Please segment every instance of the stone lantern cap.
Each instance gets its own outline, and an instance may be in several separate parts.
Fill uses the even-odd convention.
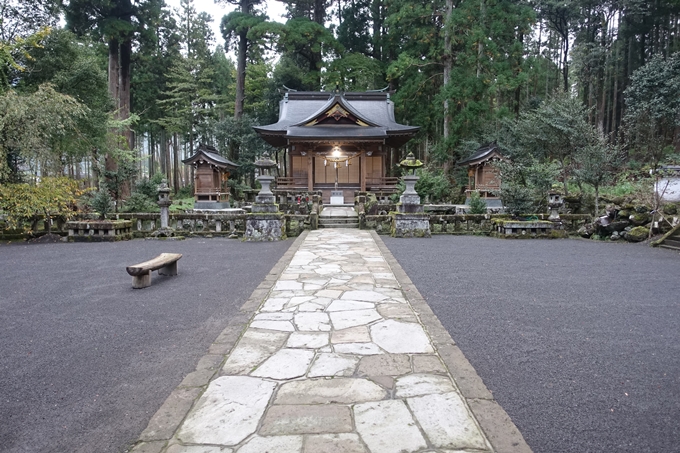
[[[399,165],[402,169],[403,168],[408,171],[411,170],[414,174],[416,169],[422,167],[424,164],[420,160],[416,159],[412,152],[409,152],[405,159],[400,162]]]
[[[161,182],[158,187],[157,191],[159,194],[162,193],[170,193],[170,189],[167,183],[167,179],[162,179]]]
[[[254,162],[255,167],[265,170],[269,170],[274,167],[276,167],[277,163],[269,157],[269,152],[265,151],[260,158]]]

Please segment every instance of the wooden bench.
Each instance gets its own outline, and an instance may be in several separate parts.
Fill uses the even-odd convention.
[[[158,270],[159,275],[163,275],[172,276],[177,275],[177,262],[182,256],[182,254],[172,253],[163,253],[158,256],[148,261],[138,264],[126,267],[127,273],[133,277],[133,288],[138,289],[147,287],[151,285],[151,271]]]

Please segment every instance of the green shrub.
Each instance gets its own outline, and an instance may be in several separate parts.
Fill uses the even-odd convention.
[[[141,192],[134,192],[124,203],[122,210],[124,212],[134,212],[138,213],[143,212],[159,212],[159,207],[156,201],[150,198]]]
[[[487,214],[487,205],[484,199],[482,199],[477,191],[473,191],[470,196],[469,211],[470,214]]]
[[[92,209],[99,213],[100,218],[104,219],[108,213],[112,211],[114,207],[113,199],[110,194],[108,188],[103,184],[101,184],[99,189],[91,199],[89,204]]]

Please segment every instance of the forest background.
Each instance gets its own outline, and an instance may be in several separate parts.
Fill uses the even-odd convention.
[[[235,8],[227,16],[214,18],[196,10],[193,0],[181,0],[179,8],[171,8],[162,0],[0,0],[0,202],[30,205],[62,188],[74,197],[87,187],[98,187],[126,210],[150,210],[157,180],[165,176],[179,198],[191,194],[191,173],[181,162],[200,143],[212,145],[242,168],[230,181],[236,193],[252,180],[252,162],[266,150],[280,161],[283,151],[272,149],[251,130],[253,125],[277,122],[279,102],[285,89],[361,91],[388,88],[392,93],[398,122],[422,127],[418,135],[399,151],[404,155],[410,151],[426,163],[420,187],[432,201],[460,202],[467,182],[466,170],[454,165],[484,143],[495,142],[513,164],[500,165],[506,199],[518,201],[541,198],[554,183],[566,192],[596,192],[608,188],[624,195],[635,191],[649,174],[663,164],[678,162],[680,127],[680,0],[298,0],[284,0],[286,23],[269,20],[261,0],[221,0]],[[23,200],[11,200],[21,189],[30,194]],[[213,35],[213,22],[218,21],[221,36]]]

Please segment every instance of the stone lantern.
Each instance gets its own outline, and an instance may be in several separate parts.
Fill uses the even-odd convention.
[[[419,177],[415,175],[415,170],[423,166],[422,162],[414,157],[413,153],[410,151],[406,158],[400,162],[399,166],[406,170],[407,174],[402,177],[406,187],[400,198],[399,212],[422,212],[423,210],[420,198],[415,189],[415,185],[419,179]]]
[[[174,230],[169,227],[169,207],[172,203],[169,197],[170,189],[165,178],[163,179],[157,190],[158,196],[158,200],[157,204],[159,205],[161,213],[160,218],[160,229],[156,230],[152,235],[154,237],[170,237],[174,236]]]
[[[278,205],[275,204],[275,198],[270,188],[270,186],[274,179],[271,175],[271,169],[278,165],[269,156],[266,151],[259,160],[254,162],[255,167],[260,170],[260,174],[256,179],[261,183],[261,188],[252,207],[252,212],[247,216],[246,225],[245,237],[247,241],[274,241],[285,239],[285,219],[284,214],[278,211]]]
[[[406,187],[400,198],[400,202],[397,206],[398,212],[393,215],[393,221],[392,236],[397,237],[431,237],[429,221],[429,216],[423,212],[423,207],[420,203],[420,198],[418,194],[415,190],[415,185],[419,178],[414,171],[424,165],[420,160],[416,159],[413,153],[409,153],[405,159],[400,162],[399,166],[406,170],[406,174],[402,177]]]
[[[563,206],[564,202],[561,194],[557,192],[549,192],[548,197],[548,206],[550,210],[549,220],[558,222],[561,221],[558,210]]]
[[[261,183],[261,188],[256,198],[256,204],[274,205],[275,198],[270,188],[271,183],[276,179],[271,174],[271,169],[277,166],[276,162],[269,158],[269,154],[265,151],[260,159],[256,160],[254,163],[255,167],[260,170],[260,174],[256,179]],[[274,211],[269,210],[257,211],[258,212],[276,212],[276,208]],[[256,212],[255,207],[253,207],[253,212]]]

